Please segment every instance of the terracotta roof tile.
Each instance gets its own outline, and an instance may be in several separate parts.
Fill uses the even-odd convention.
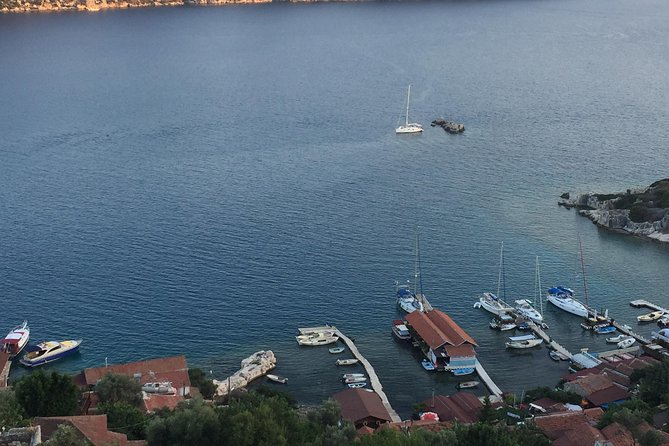
[[[416,311],[411,313],[406,316],[406,320],[425,342],[434,350],[445,344],[453,346],[459,346],[466,343],[476,346],[476,342],[446,314],[438,310],[431,310],[425,313]]]
[[[106,446],[112,444],[119,446],[129,446],[133,445],[138,446],[147,444],[143,441],[129,441],[126,435],[114,432],[108,431],[106,415],[85,415],[83,416],[51,417],[37,417],[33,420],[33,424],[41,426],[42,436],[45,439],[50,438],[56,430],[60,424],[68,424],[73,426],[80,434],[91,442],[95,446]]]
[[[473,423],[479,420],[480,411],[483,406],[479,399],[473,394],[468,392],[459,392],[449,396],[438,395],[433,399],[425,400],[424,404],[429,407],[438,414],[441,421],[447,421],[456,420],[462,423]]]
[[[171,381],[175,387],[190,386],[190,381],[188,377],[188,370],[185,355],[147,360],[115,365],[110,365],[106,367],[90,368],[84,370],[84,375],[87,385],[93,386],[108,373],[125,375],[131,377],[138,376],[141,384],[158,381]]]
[[[340,404],[342,417],[354,423],[354,424],[368,417],[372,417],[384,421],[392,421],[391,416],[383,405],[381,399],[376,393],[366,391],[362,389],[347,389],[332,396]]]

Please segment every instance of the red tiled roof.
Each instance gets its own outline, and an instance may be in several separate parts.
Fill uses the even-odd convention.
[[[591,403],[596,406],[600,406],[629,398],[629,394],[627,389],[623,387],[616,384],[612,384],[612,385],[606,388],[597,391],[590,394],[585,397]]]
[[[124,364],[110,365],[106,367],[90,368],[83,370],[86,385],[93,386],[107,374],[120,374],[133,378],[138,375],[141,384],[149,382],[164,381],[168,381],[172,382],[174,387],[190,387],[190,381],[188,377],[188,369],[185,356],[181,355],[172,357],[153,359]]]
[[[380,397],[375,392],[368,392],[362,389],[347,389],[332,396],[339,404],[341,408],[341,414],[343,418],[355,423],[369,417],[372,417],[382,421],[392,421],[391,417],[382,402]]]
[[[606,439],[616,446],[635,446],[636,442],[630,432],[618,423],[612,423],[601,430],[602,434],[606,437]]]
[[[553,441],[553,445],[562,446],[593,446],[596,440],[602,437],[600,431],[589,424],[583,413],[579,412],[569,412],[567,413],[559,413],[537,417],[534,420],[535,424],[540,428],[549,439]]]
[[[476,342],[446,314],[438,310],[434,309],[427,312],[420,312],[416,311],[408,314],[406,320],[425,342],[434,350],[445,344],[453,346],[458,346],[467,343],[477,346]]]
[[[445,350],[449,357],[468,357],[477,355],[474,348],[471,344],[465,344],[458,346],[445,346]]]
[[[147,394],[145,399],[143,399],[142,403],[146,412],[154,412],[158,409],[165,408],[172,409],[176,409],[179,403],[185,399],[182,395],[167,395],[151,394]]]
[[[462,423],[473,423],[477,421],[479,417],[480,411],[483,406],[479,399],[473,393],[463,392],[459,392],[453,395],[447,396],[438,395],[433,399],[425,400],[423,403],[439,415],[439,419],[442,421],[456,420]]]
[[[55,432],[59,425],[64,424],[72,425],[80,434],[91,442],[95,446],[104,446],[112,444],[119,446],[142,446],[146,444],[144,441],[132,441],[128,440],[126,435],[109,431],[107,428],[107,415],[86,415],[84,416],[48,417],[36,417],[33,422],[34,425],[39,425],[41,428],[42,437],[47,440]]]

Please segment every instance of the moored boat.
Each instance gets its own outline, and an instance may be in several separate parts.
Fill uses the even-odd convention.
[[[142,385],[141,390],[147,393],[152,393],[166,395],[173,395],[177,393],[173,386],[171,382],[148,382]]]
[[[425,370],[430,371],[434,371],[436,368],[434,364],[430,361],[428,359],[424,359],[421,361],[421,365]]]
[[[520,349],[525,349],[534,347],[540,345],[543,341],[543,339],[537,338],[533,335],[526,335],[522,336],[509,337],[510,341],[505,343],[507,348]]]
[[[10,331],[4,339],[0,340],[0,351],[8,353],[10,359],[20,354],[29,341],[30,331],[27,321],[24,322]]]
[[[457,368],[451,369],[451,373],[452,372],[454,376],[465,376],[474,373],[475,369],[476,368],[469,367],[465,367],[463,368]]]
[[[501,331],[506,331],[511,330],[517,328],[513,318],[510,316],[505,314],[495,318],[493,318],[489,324],[490,327]]]
[[[659,310],[647,314],[638,316],[637,319],[640,322],[651,322],[660,319],[665,313],[664,311],[660,310]]]
[[[510,307],[494,294],[490,292],[485,292],[480,296],[479,300],[475,305],[476,308],[482,308],[491,313],[497,316],[503,316],[514,309]]]
[[[560,286],[549,288],[547,298],[548,302],[561,309],[572,314],[582,317],[588,317],[588,311],[584,305],[573,297],[574,293],[572,289]]]
[[[337,354],[342,353],[345,349],[344,347],[340,346],[338,347],[333,347],[328,349],[329,353],[333,354]]]
[[[272,374],[267,374],[266,377],[270,380],[281,384],[285,384],[288,382],[288,378]]]
[[[619,334],[619,335],[614,337],[608,338],[606,340],[607,343],[611,343],[616,344],[630,337],[630,336],[625,335],[623,334]]]
[[[636,341],[636,339],[632,337],[623,340],[617,343],[617,346],[619,349],[623,349],[631,347]]]
[[[550,358],[556,361],[564,360],[568,360],[569,359],[568,356],[565,355],[557,351],[553,350],[552,349],[549,353]]]
[[[315,346],[326,345],[330,344],[335,343],[339,340],[339,337],[326,333],[316,333],[318,334],[300,335],[296,336],[296,339],[299,345],[308,346]]]
[[[616,332],[617,330],[614,326],[610,325],[607,325],[603,326],[599,326],[594,328],[594,332],[598,334],[608,334]]]
[[[349,383],[346,385],[350,388],[364,388],[367,384],[367,382],[360,382],[358,383]],[[367,390],[371,390],[369,389],[364,389]]]
[[[527,299],[520,299],[515,301],[515,308],[517,313],[523,317],[531,320],[539,324],[543,322],[543,316],[533,307],[531,302]]]
[[[367,378],[363,376],[361,377],[356,377],[351,377],[345,378],[342,380],[345,384],[356,383],[366,382],[367,380]]]
[[[73,354],[77,352],[82,341],[81,339],[77,340],[53,341],[47,341],[40,343],[35,346],[28,346],[25,350],[28,351],[19,362],[26,367],[33,367],[42,365],[62,358]]]
[[[466,381],[458,384],[457,387],[460,389],[472,388],[476,387],[481,383],[478,381]]]
[[[393,321],[392,331],[396,338],[403,340],[411,340],[411,335],[406,325],[400,320]]]
[[[342,375],[342,379],[350,378],[363,377],[367,376],[363,373],[347,373]]]
[[[339,359],[336,361],[336,365],[341,366],[351,365],[355,364],[359,362],[359,360],[354,358],[349,358],[351,359]]]

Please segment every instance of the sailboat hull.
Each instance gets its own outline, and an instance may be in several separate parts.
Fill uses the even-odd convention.
[[[415,125],[410,125],[406,126],[401,126],[397,128],[396,129],[395,133],[398,134],[412,134],[419,133],[423,132],[423,128],[419,126]]]
[[[580,303],[571,298],[566,298],[550,295],[547,298],[548,302],[565,311],[578,316],[583,317],[587,317],[588,313],[587,309]]]

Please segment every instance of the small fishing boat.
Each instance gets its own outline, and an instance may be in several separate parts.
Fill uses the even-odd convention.
[[[458,368],[456,369],[452,369],[451,372],[452,372],[454,376],[465,376],[474,373],[475,369],[476,368]]]
[[[466,381],[458,384],[457,387],[460,389],[464,389],[477,387],[480,383],[479,381]]]
[[[342,380],[348,378],[352,378],[363,377],[367,376],[363,373],[348,373],[342,375]]]
[[[402,320],[394,320],[393,322],[392,331],[396,338],[403,340],[411,340],[411,335],[407,327]]]
[[[660,310],[659,310],[647,314],[638,316],[637,319],[640,322],[651,322],[660,319],[665,313],[664,311]]]
[[[351,377],[343,379],[343,381],[345,384],[356,383],[366,382],[367,380],[367,378],[363,376],[364,377]]]
[[[148,382],[142,385],[141,390],[147,393],[159,394],[164,395],[173,395],[177,393],[173,386],[171,382]]]
[[[351,365],[355,364],[359,362],[359,360],[354,358],[350,358],[352,359],[340,359],[336,361],[336,365],[340,366],[344,366]]]
[[[490,327],[501,331],[505,331],[512,330],[516,328],[516,324],[514,323],[514,319],[510,316],[505,314],[495,318],[493,318],[489,324]]]
[[[272,374],[267,374],[266,376],[269,380],[282,384],[287,384],[288,380],[288,378]]]
[[[617,331],[617,330],[614,326],[610,325],[605,325],[607,326],[599,326],[594,328],[594,332],[597,334],[609,334]]]
[[[622,334],[620,334],[617,336],[609,338],[606,338],[606,342],[609,343],[616,344],[628,338],[629,338],[629,336]]]
[[[434,364],[430,361],[427,359],[423,359],[421,362],[422,367],[426,370],[429,371],[434,371],[436,368]]]
[[[619,349],[623,349],[631,347],[636,341],[636,339],[632,337],[623,340],[617,343],[617,346]]]
[[[358,383],[349,383],[346,385],[350,388],[363,388],[368,384],[365,382],[360,382]],[[364,389],[370,391],[372,391],[369,389]]]
[[[568,356],[565,355],[557,351],[553,350],[552,349],[549,353],[550,358],[556,361],[564,360],[568,360],[569,359]]]
[[[82,341],[81,339],[77,340],[53,341],[46,341],[33,346],[28,346],[26,349],[27,352],[19,362],[26,367],[34,367],[58,360],[62,358],[73,354],[77,352]]]
[[[509,338],[510,342],[506,342],[505,344],[507,348],[518,349],[525,349],[535,347],[539,345],[543,342],[543,339],[537,338],[533,335],[525,335],[523,336],[517,336]]]
[[[329,348],[329,353],[333,354],[337,354],[342,353],[345,349],[346,348],[339,346],[341,347],[337,347]]]
[[[24,322],[10,331],[4,339],[0,340],[0,351],[8,353],[10,359],[20,354],[29,341],[30,331],[27,321]]]

